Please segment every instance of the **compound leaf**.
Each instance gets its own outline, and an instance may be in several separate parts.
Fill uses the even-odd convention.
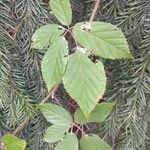
[[[42,61],[42,67],[41,65],[42,74],[47,86],[48,90],[50,90],[56,85],[61,82],[65,69],[67,61],[67,57],[65,57],[68,53],[68,44],[66,40],[61,37],[59,37],[49,48],[46,53]]]
[[[73,33],[74,36],[77,41],[84,47],[89,50],[94,52],[95,54],[100,56],[104,58],[114,59],[127,58],[133,58],[131,54],[130,53],[127,42],[121,30],[115,26],[109,23],[99,22],[93,22],[87,26],[83,23],[78,23],[74,26]]]
[[[100,123],[104,121],[110,113],[111,112],[114,105],[114,103],[113,102],[109,102],[107,103],[103,103],[97,104],[95,108],[93,109],[88,118],[87,119],[81,109],[79,109],[75,112],[74,119],[76,123],[81,124],[85,124],[89,122],[95,122]]]
[[[87,135],[83,136],[80,140],[80,146],[81,150],[110,150],[110,148],[107,143],[106,143],[101,139],[97,136],[95,135],[90,136]]]
[[[85,115],[87,117],[88,117],[90,113],[94,108],[100,99],[103,95],[105,90],[106,80],[106,78],[104,68],[102,63],[100,62],[99,62],[95,64],[87,57],[79,50],[81,49],[77,49],[75,53],[71,55],[68,59],[68,63],[66,69],[65,74],[63,78],[63,83],[65,87],[66,90],[70,95],[78,104]]]
[[[62,107],[51,103],[46,103],[39,106],[39,107],[42,113],[47,120],[47,121],[52,123],[56,125],[63,126],[70,126],[70,125],[72,122],[72,116],[68,113],[69,112]]]
[[[45,25],[36,30],[32,37],[32,42],[31,47],[36,49],[40,49],[44,47],[46,47],[50,45],[52,43],[59,37],[60,37],[63,32],[64,31],[60,30],[58,25],[54,24],[47,24],[49,25]]]
[[[63,139],[65,132],[67,132],[69,129],[68,125],[66,126],[53,125],[49,127],[46,131],[44,138],[45,141],[51,143],[56,142],[62,139]]]
[[[73,133],[68,133],[64,139],[59,143],[58,144],[55,149],[56,150],[78,150],[78,141],[76,135]]]
[[[72,14],[71,5],[69,0],[50,0],[50,1],[49,3],[52,10],[54,14],[59,21],[60,22],[64,25],[69,26],[71,24],[72,20]]]

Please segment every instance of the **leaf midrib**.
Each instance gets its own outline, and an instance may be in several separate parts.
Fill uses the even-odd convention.
[[[114,47],[116,50],[117,48],[119,52],[120,51],[127,55],[131,54],[126,52],[128,51],[124,49],[122,50],[121,51],[119,47],[118,49],[117,45],[116,47],[112,45],[114,44],[110,44],[110,43],[105,41],[105,40],[102,39],[97,37],[96,35],[91,33],[90,31],[88,32],[85,31],[80,29],[76,28],[79,32],[84,32],[86,36],[89,32],[89,36],[90,35],[97,39],[102,41],[103,42],[107,44],[105,45],[109,44],[107,45]],[[82,45],[82,44],[81,43],[81,45]],[[127,48],[128,48],[128,47],[127,46]]]

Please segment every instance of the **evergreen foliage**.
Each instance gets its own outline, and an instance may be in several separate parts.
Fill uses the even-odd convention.
[[[34,50],[30,48],[32,35],[36,29],[50,22],[56,22],[55,18],[50,14],[47,2],[47,0],[16,0],[12,1],[8,0],[1,0],[0,3],[0,139],[4,134],[13,132],[25,119],[29,122],[17,133],[18,137],[24,138],[27,142],[27,150],[54,150],[54,145],[44,142],[43,137],[45,130],[49,125],[42,115],[36,112],[34,108],[38,102],[42,101],[47,96],[47,90],[40,71],[41,65],[41,61],[45,52],[45,49],[40,49]],[[130,61],[110,60],[104,61],[108,80],[107,89],[103,101],[116,100],[116,105],[111,115],[103,124],[99,124],[98,131],[100,136],[106,140],[114,150],[148,150],[150,146],[149,142],[150,128],[150,77],[150,0],[101,0],[101,5],[96,20],[103,21],[118,25],[126,35],[130,48],[135,59]],[[94,4],[94,0],[72,0],[72,4],[74,19],[74,23],[89,19]],[[62,85],[58,90],[56,97],[67,109],[67,100],[69,96],[65,93]]]

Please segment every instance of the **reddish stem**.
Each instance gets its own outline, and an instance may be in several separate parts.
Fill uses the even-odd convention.
[[[57,89],[58,89],[59,85],[56,85],[48,94],[46,98],[39,104],[42,104],[44,103],[52,96],[53,92],[54,94]]]
[[[74,123],[71,125],[75,127],[82,132],[82,135],[85,135],[86,134],[83,129],[84,128],[80,128],[77,124]]]

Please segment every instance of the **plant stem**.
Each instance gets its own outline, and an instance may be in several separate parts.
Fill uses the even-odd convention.
[[[91,23],[94,19],[96,15],[98,8],[99,8],[100,0],[96,0],[95,5],[90,18],[89,23]]]
[[[54,92],[55,94],[55,92],[59,86],[60,85],[56,85],[48,94],[44,100],[40,103],[40,105],[46,102],[53,94]]]
[[[23,129],[28,122],[29,120],[28,116],[26,119],[25,117],[25,120],[20,124],[18,126],[12,133],[14,135],[15,135]]]
[[[92,12],[92,14],[90,18],[89,23],[91,23],[94,19],[97,11],[99,7],[100,1],[101,0],[96,0],[96,2],[94,8]],[[23,127],[24,129],[24,126],[28,123],[29,119],[27,118],[11,133],[14,135],[16,135]],[[40,104],[40,105],[46,102],[49,98],[49,96],[50,98],[55,91],[56,91],[59,86],[58,84],[57,86],[56,86],[49,92],[47,96]],[[74,124],[73,125],[79,129],[83,134],[86,134],[78,125]]]
[[[25,120],[21,123],[20,123],[16,129],[11,133],[14,135],[16,135],[19,131],[23,129],[28,122],[29,120],[28,116],[26,119],[25,117]],[[56,91],[59,86],[60,85],[58,85],[54,87],[49,93],[46,97],[40,104],[40,105],[46,102],[49,98],[49,96],[50,98],[55,91]]]
[[[86,134],[83,129],[84,128],[80,128],[77,124],[73,123],[72,126],[74,126],[83,133],[81,134],[84,135]]]

